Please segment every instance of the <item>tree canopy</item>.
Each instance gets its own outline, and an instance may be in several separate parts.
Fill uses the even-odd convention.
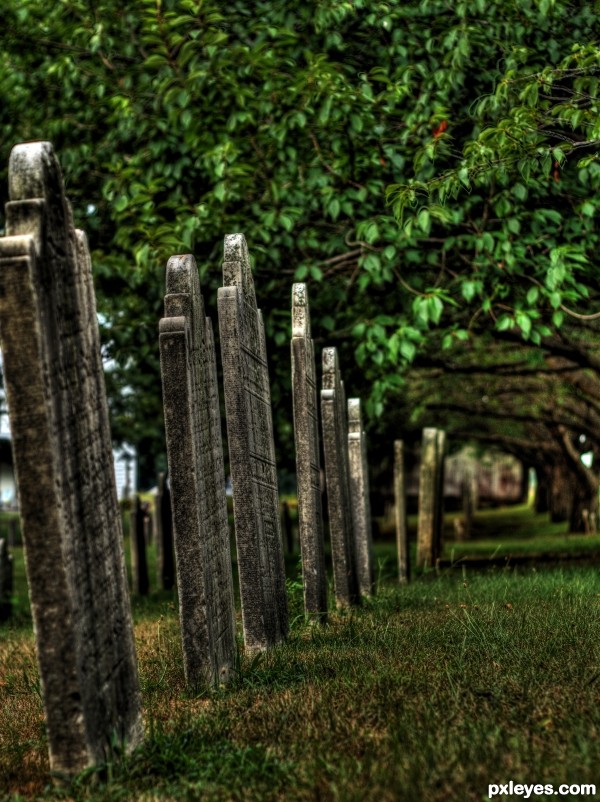
[[[279,442],[283,454],[292,454],[288,343],[291,282],[308,281],[316,344],[339,346],[349,386],[366,399],[376,450],[407,427],[416,431],[440,403],[459,404],[465,382],[458,380],[441,395],[423,382],[424,371],[481,365],[491,376],[497,352],[542,371],[533,394],[514,394],[512,424],[548,393],[568,393],[575,373],[562,370],[560,359],[572,359],[579,376],[597,381],[598,241],[598,78],[600,59],[596,3],[573,4],[562,0],[390,1],[232,2],[225,7],[214,0],[103,0],[92,7],[83,0],[6,0],[0,57],[3,169],[15,141],[50,138],[61,158],[77,221],[90,235],[106,353],[114,365],[108,374],[114,435],[135,442],[144,457],[142,472],[147,482],[164,452],[157,339],[166,261],[175,252],[195,253],[209,310],[215,311],[223,234],[243,230],[255,260],[257,295],[265,314]],[[579,418],[568,423],[572,441],[582,429]],[[451,422],[449,406],[434,413]]]

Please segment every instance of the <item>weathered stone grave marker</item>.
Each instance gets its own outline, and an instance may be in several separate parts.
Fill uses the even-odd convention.
[[[225,489],[225,479],[215,352],[211,321],[205,315],[196,263],[192,255],[171,257],[167,265],[165,316],[160,322],[160,351],[168,461],[171,490],[172,513],[185,674],[188,684],[215,683],[229,679],[235,660],[235,627],[232,570]]]
[[[359,593],[365,596],[371,595],[374,590],[374,571],[372,537],[372,529],[366,436],[363,425],[360,399],[351,397],[348,401],[348,444],[349,466],[350,500],[351,501]]]
[[[446,448],[446,432],[438,429],[436,436],[436,455],[435,478],[435,533],[434,562],[441,556],[443,544],[444,514],[444,482],[445,472],[444,467]]]
[[[316,372],[313,341],[311,337],[310,316],[306,284],[295,283],[292,290],[292,339],[291,344],[293,405],[298,495],[298,515],[304,591],[304,605],[307,616],[325,621],[327,610],[327,579],[325,566],[322,500],[320,474],[319,434]]]
[[[132,587],[133,594],[144,596],[149,594],[149,580],[146,538],[144,528],[144,513],[140,497],[136,494],[133,499],[130,514],[130,544]]]
[[[394,443],[394,479],[395,517],[398,559],[398,578],[400,583],[408,583],[410,576],[410,562],[408,540],[406,498],[406,476],[404,460],[404,446],[403,441],[397,439]]]
[[[90,258],[84,233],[75,230],[57,159],[49,142],[35,142],[14,147],[9,161],[9,202],[6,207],[6,236],[0,239],[0,325],[5,379],[30,596],[48,737],[51,769],[67,776],[109,759],[115,746],[130,751],[142,737],[140,697],[124,558],[121,519],[117,499]]]
[[[172,527],[172,514],[170,492],[165,473],[161,472],[158,477],[157,490],[155,497],[155,522],[157,557],[157,584],[165,590],[171,590],[175,583],[174,549]]]
[[[280,519],[269,379],[263,320],[257,305],[247,245],[242,233],[225,236],[223,271],[224,286],[218,292],[219,321],[229,453],[232,479],[234,515],[245,644],[248,651],[257,651],[274,645],[286,637],[288,632],[288,612]]]
[[[13,558],[9,551],[6,539],[0,539],[0,622],[8,620],[11,616],[12,610],[12,604],[11,600],[13,587]]]
[[[417,564],[419,568],[431,567],[435,565],[436,555],[435,551],[436,547],[437,471],[437,430],[433,428],[424,428],[422,437],[421,460],[419,478],[419,500],[417,550]]]
[[[348,434],[347,411],[344,387],[341,378],[336,348],[324,348],[323,353],[323,379],[321,395],[321,408],[326,482],[336,604],[340,607],[349,606],[360,602],[356,561],[355,543],[350,498],[348,452]]]

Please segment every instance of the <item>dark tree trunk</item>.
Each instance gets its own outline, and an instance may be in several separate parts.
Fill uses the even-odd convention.
[[[523,504],[527,503],[529,499],[529,479],[530,465],[526,463],[521,463],[522,467],[521,481],[520,486],[520,496],[519,501]]]
[[[569,531],[573,533],[579,532],[590,533],[594,533],[598,531],[598,516],[599,512],[598,497],[598,482],[594,487],[589,483],[582,483],[577,485],[574,496],[569,523]]]
[[[551,521],[555,523],[569,520],[573,504],[574,487],[577,480],[570,470],[564,464],[556,463],[550,467],[550,488],[549,505]]]
[[[549,477],[545,469],[538,466],[535,468],[537,483],[534,504],[536,513],[544,513],[549,511],[549,499],[550,495],[549,488]]]

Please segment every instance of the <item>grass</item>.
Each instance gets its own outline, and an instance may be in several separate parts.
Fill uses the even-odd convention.
[[[343,802],[408,800],[484,800],[489,783],[597,783],[600,757],[600,574],[592,568],[548,567],[541,569],[446,570],[401,587],[385,578],[390,568],[386,544],[377,547],[382,579],[376,596],[351,614],[333,613],[328,628],[306,626],[301,611],[301,592],[296,581],[289,582],[293,626],[288,643],[253,660],[241,655],[233,685],[191,697],[185,691],[175,603],[165,594],[134,601],[134,618],[147,733],[143,746],[127,760],[105,768],[103,778],[78,777],[70,787],[53,787],[48,781],[46,743],[31,633],[24,621],[0,631],[0,799],[152,802],[160,800],[337,800]]]

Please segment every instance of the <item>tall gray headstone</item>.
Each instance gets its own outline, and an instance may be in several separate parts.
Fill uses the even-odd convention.
[[[355,544],[358,585],[360,594],[366,596],[370,595],[374,592],[375,582],[372,537],[372,529],[366,436],[363,425],[360,398],[350,398],[348,402],[348,445],[350,496]]]
[[[422,437],[421,460],[419,478],[419,501],[417,547],[417,567],[421,568],[434,567],[436,558],[436,544],[437,500],[438,479],[437,462],[437,430],[433,428],[424,428]]]
[[[12,556],[9,552],[7,541],[4,539],[0,539],[0,622],[8,620],[11,616],[12,610],[12,604],[11,600],[13,588],[13,560]]]
[[[297,476],[299,533],[301,553],[305,611],[308,616],[325,621],[327,610],[327,579],[325,565],[321,481],[316,371],[313,341],[311,337],[310,316],[306,285],[302,283],[295,283],[292,290],[292,339],[291,344],[293,405]]]
[[[196,263],[192,255],[171,257],[167,266],[165,317],[161,320],[159,337],[168,463],[171,491],[172,514],[185,674],[188,684],[215,683],[229,680],[235,659],[235,623],[230,540],[225,491],[225,478],[215,351],[211,322],[205,315]]]
[[[326,483],[336,605],[340,607],[346,607],[360,602],[356,561],[355,543],[350,498],[348,451],[348,433],[347,410],[344,387],[341,378],[336,348],[324,348],[323,353],[323,373],[321,397],[321,409]]]
[[[140,695],[125,567],[121,519],[117,499],[90,258],[84,233],[74,229],[58,161],[49,142],[35,142],[14,147],[9,161],[9,202],[6,207],[6,236],[0,239],[0,313],[1,343],[27,571],[49,745],[51,770],[67,776],[108,760],[116,747],[130,751],[142,737]]]
[[[404,446],[403,441],[397,439],[394,443],[394,481],[395,515],[398,561],[398,578],[400,583],[408,583],[410,576],[410,562],[408,541],[406,495],[406,476],[404,458]]]
[[[263,320],[257,306],[247,245],[242,233],[225,236],[223,271],[224,286],[218,292],[219,321],[229,453],[233,490],[233,501],[244,637],[246,649],[251,652],[271,647],[286,637],[288,632],[288,611],[280,519],[269,379]]]

